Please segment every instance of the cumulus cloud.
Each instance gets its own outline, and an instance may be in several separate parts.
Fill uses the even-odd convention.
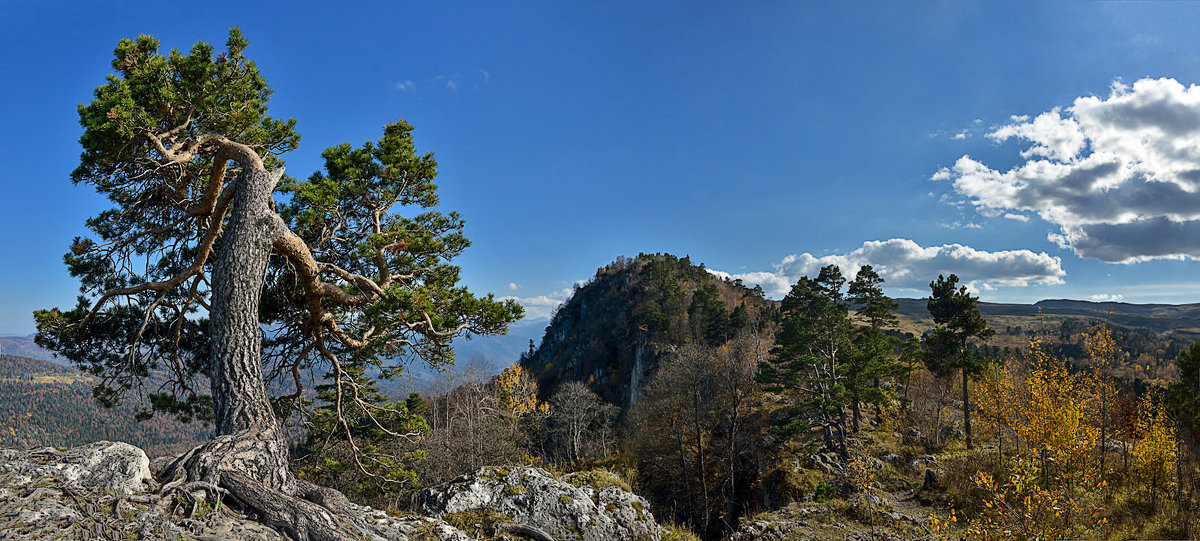
[[[1128,263],[1156,259],[1200,259],[1200,86],[1185,86],[1173,79],[1142,79],[1131,85],[1114,83],[1108,97],[1078,97],[1070,107],[1053,109],[1035,117],[1013,116],[1010,122],[987,134],[994,141],[1018,140],[1026,145],[1019,155],[1025,160],[1008,170],[997,170],[964,154],[954,165],[936,172],[931,179],[952,181],[955,191],[966,198],[984,215],[1032,213],[1060,228],[1049,238],[1080,256],[1115,263]]]
[[[1089,296],[1090,300],[1098,302],[1121,302],[1123,299],[1123,295],[1117,294],[1094,294]]]
[[[958,244],[924,247],[911,240],[898,238],[882,241],[869,241],[849,253],[818,257],[808,253],[787,256],[769,272],[730,273],[716,270],[709,271],[722,278],[739,279],[748,284],[760,285],[769,296],[778,297],[784,295],[801,276],[814,276],[823,265],[836,265],[851,279],[861,266],[869,264],[884,278],[886,287],[923,291],[937,275],[957,274],[963,284],[975,290],[987,290],[999,287],[1021,287],[1033,284],[1061,284],[1066,273],[1062,268],[1060,258],[1027,250],[1018,250],[989,252]]]
[[[505,296],[500,300],[515,300],[525,308],[525,320],[549,319],[555,310],[560,305],[571,297],[573,293],[573,288],[566,288],[544,295],[527,297]]]
[[[510,291],[514,291],[520,288],[521,287],[520,285],[515,283],[516,282],[509,282],[505,287],[505,289]]]

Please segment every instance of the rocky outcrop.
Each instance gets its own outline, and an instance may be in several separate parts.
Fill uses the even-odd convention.
[[[698,329],[718,329],[727,323],[730,327],[721,331],[731,337],[751,321],[767,322],[773,301],[766,300],[759,289],[749,289],[739,281],[721,278],[707,271],[703,265],[694,265],[688,257],[679,258],[669,254],[641,254],[633,259],[620,257],[611,264],[598,269],[594,278],[574,289],[571,297],[559,307],[548,325],[537,350],[521,359],[522,364],[537,380],[544,399],[566,381],[582,381],[608,402],[624,409],[631,408],[655,372],[662,357],[670,346],[706,339]],[[771,329],[761,329],[764,334],[770,334]]]
[[[161,487],[151,479],[150,462],[143,450],[125,443],[103,441],[67,450],[48,448],[29,450],[0,449],[0,540],[64,539],[68,540],[135,539],[174,541],[193,540],[283,541],[283,536],[238,510],[236,502],[200,497],[213,495],[210,487],[169,484]],[[418,516],[398,517],[367,507],[351,505],[351,510],[366,527],[362,538],[374,541],[473,541],[472,537],[443,520]]]
[[[103,441],[71,449],[0,450],[0,540],[49,539],[86,540],[105,539],[283,541],[279,532],[256,521],[221,489],[202,483],[183,484],[181,479],[160,485],[151,477],[150,461],[142,450],[125,443]],[[614,484],[614,479],[601,472],[582,472],[557,478],[542,469],[521,467],[512,469],[486,468],[421,493],[422,511],[431,516],[394,516],[373,508],[349,504],[347,516],[354,516],[363,525],[362,539],[370,541],[468,541],[509,538],[552,540],[659,540],[662,535],[646,500]]]
[[[799,539],[836,539],[850,541],[896,541],[929,537],[927,509],[914,506],[910,500],[899,501],[886,494],[885,496],[869,496],[857,499],[848,507],[802,502],[793,503],[782,509],[760,515],[744,522],[740,529],[729,537],[730,541],[787,541]]]
[[[544,470],[530,467],[505,468],[485,467],[472,474],[461,476],[445,484],[424,490],[420,495],[421,512],[437,518],[452,518],[458,515],[487,511],[499,515],[501,525],[525,525],[540,531],[554,539],[573,539],[585,541],[630,540],[659,540],[662,535],[646,500],[614,484],[605,475],[595,472],[583,472],[566,475],[560,480]]]
[[[28,451],[0,449],[0,474],[4,474],[17,484],[27,483],[34,479],[49,478],[60,479],[66,486],[88,490],[104,489],[117,495],[126,496],[145,491],[146,485],[152,481],[148,457],[141,449],[122,442],[99,441],[91,444],[62,451],[50,447]]]

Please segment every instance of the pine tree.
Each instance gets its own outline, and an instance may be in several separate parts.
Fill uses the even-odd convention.
[[[947,278],[941,275],[930,283],[931,294],[926,307],[934,319],[935,329],[925,337],[926,353],[925,360],[930,371],[944,378],[958,371],[962,376],[962,387],[965,441],[968,449],[973,448],[969,388],[969,379],[981,373],[986,366],[986,362],[967,346],[972,338],[985,341],[994,334],[979,310],[977,297],[970,296],[965,286],[956,287],[959,279],[954,273]]]
[[[772,431],[784,436],[791,436],[810,426],[820,426],[827,446],[844,454],[846,450],[846,434],[845,409],[851,401],[847,388],[851,373],[850,363],[853,358],[853,328],[843,301],[842,288],[845,281],[838,267],[832,265],[822,268],[816,278],[802,277],[781,302],[782,320],[776,333],[776,344],[769,361],[763,364],[759,378],[767,389],[790,397],[788,409],[778,416]]]
[[[880,378],[898,375],[902,370],[895,353],[896,339],[886,334],[885,329],[895,326],[898,319],[892,311],[898,307],[897,303],[885,295],[882,289],[883,280],[870,265],[863,265],[847,289],[848,297],[856,307],[857,317],[868,324],[858,327],[854,339],[854,352],[848,389],[852,397],[853,420],[853,432],[859,432],[860,402],[875,404],[877,412],[887,398],[880,385]]]
[[[1179,371],[1179,380],[1171,384],[1167,392],[1167,399],[1172,411],[1180,420],[1180,425],[1195,435],[1200,435],[1200,343],[1195,343],[1187,349],[1180,352],[1176,359],[1176,365]]]
[[[368,365],[389,376],[410,359],[440,365],[452,360],[450,341],[457,335],[501,332],[522,313],[517,303],[473,294],[458,283],[460,270],[449,262],[468,246],[458,214],[437,212],[434,155],[415,152],[410,125],[402,120],[385,126],[382,139],[356,147],[346,143],[324,151],[325,169],[301,182],[283,175],[283,154],[299,146],[294,120],[281,120],[266,114],[272,90],[245,53],[249,41],[234,27],[222,53],[200,41],[187,53],[160,54],[158,40],[148,35],[118,42],[110,74],[89,103],[78,106],[83,152],[71,180],[94,187],[113,206],[86,221],[92,238],[77,238],[64,259],[83,292],[75,309],[37,311],[38,343],[61,354],[97,377],[96,397],[110,405],[131,393],[146,392],[153,410],[212,420],[218,436],[169,466],[163,474],[220,486],[272,524],[295,517],[296,538],[343,539],[354,536],[331,510],[304,499],[328,496],[294,477],[288,465],[288,446],[264,379],[276,377],[295,385],[290,401],[303,396],[303,372],[327,374],[342,430],[353,435],[353,422],[344,412],[382,408],[357,385]],[[168,376],[167,382],[144,391],[151,374]]]

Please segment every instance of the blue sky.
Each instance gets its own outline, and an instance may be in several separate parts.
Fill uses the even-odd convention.
[[[285,157],[292,176],[308,176],[325,146],[379,138],[383,124],[404,117],[414,124],[417,146],[437,154],[443,207],[463,213],[474,246],[458,261],[471,288],[521,298],[533,316],[545,315],[570,287],[619,255],[669,251],[776,291],[825,263],[883,266],[894,296],[920,296],[936,272],[959,272],[985,300],[1021,302],[1066,298],[1182,303],[1200,301],[1200,227],[1188,207],[1200,160],[1188,150],[1200,121],[1200,55],[1200,5],[1188,3],[1080,3],[536,2],[495,3],[295,2],[285,11],[229,3],[176,4],[32,2],[0,1],[0,103],[4,104],[0,151],[0,334],[32,332],[31,310],[72,304],[76,289],[60,258],[103,201],[67,180],[78,159],[76,107],[104,80],[116,41],[145,32],[159,37],[165,48],[186,48],[199,39],[222,45],[229,26],[239,24],[252,43],[248,52],[276,91],[271,113],[298,119],[302,147]]]

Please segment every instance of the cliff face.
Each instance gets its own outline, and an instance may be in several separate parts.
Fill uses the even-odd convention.
[[[706,271],[703,265],[693,265],[688,257],[680,258],[667,254],[642,254],[633,259],[621,258],[598,270],[594,278],[576,290],[572,298],[562,305],[552,319],[537,350],[522,357],[522,365],[538,377],[540,389],[548,395],[564,381],[583,381],[608,401],[626,408],[632,405],[654,371],[663,348],[689,341],[702,341],[717,345],[735,334],[769,319],[774,304],[764,299],[761,290],[747,288],[739,282],[723,280]]]

